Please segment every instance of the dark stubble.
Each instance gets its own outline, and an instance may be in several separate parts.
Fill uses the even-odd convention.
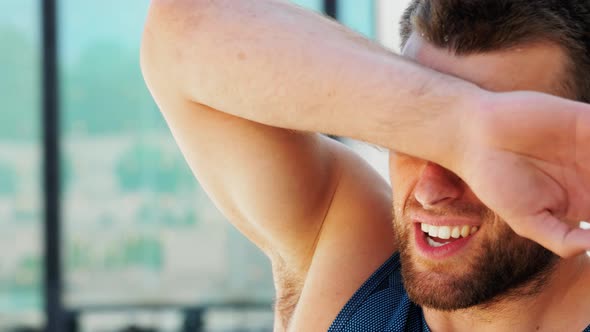
[[[449,266],[420,266],[412,253],[411,244],[414,240],[414,232],[411,220],[407,217],[409,211],[422,209],[416,201],[408,201],[402,215],[396,215],[394,227],[401,258],[403,282],[411,300],[421,306],[443,311],[449,311],[474,307],[489,307],[504,301],[525,296],[533,296],[539,292],[551,274],[559,258],[548,250],[534,242],[519,236],[504,222],[497,219],[493,212],[483,206],[459,205],[445,207],[444,211],[428,211],[431,215],[476,216],[482,220],[484,226],[493,225],[493,235],[488,234],[480,239],[481,243],[465,260],[455,264],[462,264],[458,269],[464,273],[453,273]]]

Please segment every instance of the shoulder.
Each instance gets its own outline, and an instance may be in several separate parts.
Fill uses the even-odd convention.
[[[399,253],[395,253],[366,281],[345,306],[336,318],[328,332],[388,331],[422,331],[423,321],[421,309],[411,302],[403,286]]]
[[[277,295],[283,294],[289,299],[298,298],[294,309],[291,301],[284,301],[286,307],[278,303],[276,307],[294,311],[290,317],[276,316],[281,320],[289,323],[290,330],[296,331],[305,330],[327,330],[343,307],[370,276],[394,253],[396,248],[392,224],[392,192],[388,184],[372,167],[346,147],[334,142],[336,159],[338,159],[338,180],[330,203],[310,253],[299,252],[294,259],[287,260],[280,270],[281,274],[275,273],[277,280]],[[284,286],[285,292],[281,288],[281,284],[289,281],[287,286],[294,285],[301,288],[299,293],[286,291],[290,288]],[[281,300],[286,297],[276,297]],[[285,274],[291,278],[284,278]]]

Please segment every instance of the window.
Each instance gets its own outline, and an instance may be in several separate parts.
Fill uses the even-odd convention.
[[[322,12],[323,10],[323,0],[291,0],[291,2],[311,10],[318,12]]]
[[[376,28],[375,5],[375,1],[341,0],[337,4],[337,17],[340,22],[345,25],[360,33],[366,37],[371,39],[375,37]]]
[[[67,306],[73,308],[100,305],[191,305],[232,301],[257,300],[271,302],[273,291],[269,264],[266,258],[231,227],[211,203],[192,175],[144,84],[139,65],[140,38],[149,1],[124,1],[112,0],[96,1],[62,0],[59,7],[60,59],[63,121],[62,125],[64,208],[65,301]]]
[[[270,304],[274,294],[269,262],[258,250],[229,225],[209,200],[191,173],[143,82],[139,65],[140,40],[149,0],[124,2],[115,0],[95,1],[61,0],[58,19],[60,40],[59,55],[62,100],[63,198],[65,306],[70,310],[82,310],[81,322],[84,330],[93,331],[102,329],[113,330],[138,323],[137,316],[156,322],[162,314],[171,323],[158,326],[177,326],[183,310],[163,312],[150,310],[141,312],[141,308],[157,306],[175,308],[215,305],[240,302],[267,303],[267,316],[271,317]],[[220,324],[215,315],[206,315],[207,325]],[[115,310],[94,313],[91,309],[98,306]],[[113,306],[123,306],[132,311],[120,312]]]
[[[43,324],[42,269],[41,222],[43,217],[41,195],[41,174],[40,161],[41,157],[40,124],[40,69],[39,2],[32,0],[0,1],[0,43],[2,47],[0,54],[0,143],[0,238],[0,250],[2,254],[0,261],[0,330],[16,327],[39,327]]]
[[[79,320],[83,331],[114,330],[122,327],[120,321],[139,323],[159,318],[169,331],[185,318],[186,307],[252,302],[252,309],[237,312],[230,307],[208,312],[203,318],[224,329],[251,324],[254,331],[272,326],[270,306],[274,293],[268,260],[224,220],[193,177],[145,86],[139,67],[139,44],[149,0],[126,1],[58,0],[58,48],[62,184],[62,253],[64,285],[62,297],[68,310],[83,310]],[[0,245],[5,246],[0,263],[0,330],[18,328],[41,328],[45,318],[43,304],[42,200],[41,107],[41,0],[0,1],[0,73],[0,215]],[[336,17],[346,25],[370,38],[382,38],[381,1],[364,1],[336,0]],[[326,0],[292,0],[297,4],[317,12],[325,11]],[[157,312],[135,313],[155,305],[166,309]],[[97,305],[110,311],[93,312]],[[129,316],[116,308],[128,308]]]

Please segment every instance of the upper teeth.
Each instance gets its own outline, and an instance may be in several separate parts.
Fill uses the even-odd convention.
[[[460,226],[436,226],[423,223],[422,222],[421,227],[422,231],[429,234],[432,237],[436,237],[442,239],[450,239],[451,237],[457,239],[461,237],[466,237],[470,235],[475,233],[479,227],[466,225]]]

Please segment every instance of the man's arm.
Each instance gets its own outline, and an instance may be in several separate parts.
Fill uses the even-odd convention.
[[[217,54],[205,54],[204,50],[219,46],[214,30],[221,29],[229,22],[219,21],[203,27],[194,16],[202,14],[215,21],[214,12],[203,2],[174,1],[158,2],[152,4],[146,28],[142,50],[142,66],[146,81],[191,168],[208,194],[233,224],[271,258],[277,291],[277,330],[285,329],[292,317],[297,303],[305,302],[299,307],[298,322],[307,324],[301,330],[321,330],[318,325],[327,325],[363,281],[395,250],[391,232],[391,191],[386,182],[361,159],[342,145],[316,133],[264,124],[257,118],[246,119],[239,103],[219,111],[215,98],[243,99],[238,90],[251,84],[256,85],[251,97],[260,101],[260,94],[267,94],[275,84],[266,85],[255,76],[231,76],[240,69],[216,59]],[[205,101],[190,95],[191,85],[196,84],[195,91],[200,91],[197,85],[214,79],[225,88]],[[271,112],[278,116],[296,100],[285,97],[285,104],[273,108],[263,102],[258,106],[252,104],[248,113]],[[203,65],[214,76],[191,79],[197,74],[190,72]],[[192,31],[212,37],[197,48]],[[343,277],[338,283],[329,280],[335,273]],[[224,5],[244,3],[237,0]],[[264,62],[256,64],[263,71]],[[287,7],[284,13],[297,9]],[[305,68],[294,68],[295,73]],[[314,296],[325,291],[325,296]],[[251,27],[244,26],[245,33]]]
[[[283,1],[183,0],[153,0],[145,32],[142,50],[142,64],[146,80],[191,167],[212,198],[237,227],[268,253],[275,251],[311,255],[322,223],[330,209],[354,208],[349,202],[362,203],[358,188],[339,188],[347,198],[341,202],[333,201],[342,178],[352,176],[352,169],[364,169],[355,181],[373,188],[367,200],[384,200],[378,210],[358,203],[359,209],[366,210],[365,220],[375,219],[371,212],[384,216],[391,202],[385,183],[379,180],[369,166],[364,164],[343,147],[324,138],[315,132],[351,137],[439,161],[461,151],[460,127],[470,95],[480,91],[475,86],[407,62],[332,21]]]
[[[470,84],[421,67],[399,57],[372,43],[334,22],[279,0],[262,1],[202,0],[159,0],[152,3],[161,15],[167,16],[167,27],[158,27],[160,37],[171,41],[153,52],[175,61],[166,68],[186,98],[232,115],[271,126],[301,131],[318,132],[349,137],[381,145],[430,160],[441,160],[446,155],[461,148],[460,140],[451,135],[461,133],[459,124],[468,116],[466,103],[474,101],[481,90]],[[147,38],[153,33],[146,29]]]
[[[590,191],[582,180],[590,177],[586,168],[579,165],[589,158],[586,146],[589,106],[539,94],[493,94],[456,79],[428,70],[399,58],[338,25],[278,0],[256,1],[157,0],[153,6],[161,16],[166,16],[166,26],[146,31],[146,39],[159,34],[160,47],[151,51],[151,58],[167,59],[166,75],[187,99],[235,116],[271,126],[301,131],[320,132],[357,138],[438,163],[460,175],[489,207],[497,211],[522,236],[530,237],[563,256],[570,256],[590,247],[590,238],[587,233],[579,231],[572,220],[580,216],[590,217],[590,210],[584,202]],[[503,169],[502,180],[523,186],[511,190],[512,196],[493,188],[493,182],[484,185],[482,168]],[[565,163],[559,160],[556,143],[565,141],[576,146],[576,154]],[[542,203],[516,207],[509,197],[531,192],[531,187],[538,191],[529,200]],[[531,165],[526,147],[532,144],[542,149],[533,159],[551,160],[552,165]],[[546,137],[548,126],[559,128],[584,128],[576,134],[559,129],[556,136]],[[538,127],[512,121],[515,113],[522,117],[538,120]],[[525,138],[507,135],[516,124],[529,133]],[[500,150],[511,153],[507,158],[496,158]],[[543,118],[534,112],[543,105]],[[522,181],[523,173],[535,183]],[[529,166],[516,169],[515,162]],[[566,225],[555,218],[571,220]],[[488,112],[503,107],[504,112]],[[501,137],[503,146],[495,143]]]

